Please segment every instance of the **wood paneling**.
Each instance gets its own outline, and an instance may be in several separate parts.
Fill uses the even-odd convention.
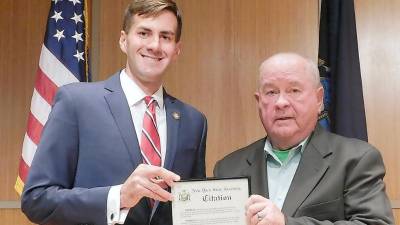
[[[13,187],[15,183],[24,134],[26,129],[26,123],[29,110],[31,97],[33,92],[34,80],[37,68],[41,45],[43,39],[49,7],[49,1],[25,1],[3,0],[0,3],[0,29],[1,33],[0,44],[1,53],[0,54],[0,116],[1,120],[0,127],[0,169],[1,173],[0,178],[0,200],[16,200],[17,196]]]
[[[30,222],[21,211],[20,209],[0,209],[0,219],[2,224],[13,225],[31,225],[34,224]]]
[[[92,68],[94,80],[103,80],[107,78],[112,74],[116,72],[124,66],[126,62],[125,59],[125,55],[120,51],[119,42],[120,32],[122,29],[122,23],[123,13],[125,8],[129,2],[128,0],[115,1],[109,0],[104,0],[100,1],[94,1],[93,6],[95,10],[92,11],[93,19],[93,24],[92,45],[95,54],[92,57],[93,61],[92,63],[97,67]]]
[[[395,219],[395,224],[400,224],[400,209],[395,209],[393,210]]]
[[[363,83],[369,141],[381,151],[386,165],[387,173],[385,180],[389,197],[393,200],[400,201],[400,181],[399,176],[400,166],[399,162],[400,158],[400,152],[398,148],[400,145],[400,104],[398,104],[398,98],[400,95],[400,41],[400,16],[399,12],[400,8],[400,1],[394,0],[377,1],[371,0],[356,0],[356,10],[360,60]]]

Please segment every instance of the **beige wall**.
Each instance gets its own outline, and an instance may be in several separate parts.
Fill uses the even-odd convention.
[[[255,140],[265,134],[259,122],[254,100],[252,96],[256,86],[258,64],[267,56],[279,51],[295,51],[316,59],[318,42],[318,0],[248,0],[178,0],[184,15],[183,48],[179,61],[169,70],[166,80],[166,88],[172,94],[197,107],[206,114],[209,124],[209,132],[207,146],[207,172],[210,177],[215,162],[228,153]],[[400,146],[400,120],[395,116],[400,115],[400,107],[395,104],[396,98],[400,93],[398,73],[400,72],[400,41],[399,16],[400,0],[356,0],[356,8],[361,65],[369,136],[370,142],[379,148],[383,154],[387,169],[386,183],[389,195],[399,208],[400,196],[400,179],[398,178],[400,154],[396,150],[396,146]],[[0,29],[2,36],[0,40],[0,119],[0,170],[0,201],[12,201],[18,199],[13,190],[30,101],[45,24],[49,6],[47,0],[25,1],[21,0],[1,0],[0,5]],[[96,80],[105,79],[124,65],[125,60],[118,47],[119,33],[123,9],[128,1],[102,0],[93,2],[92,69]],[[0,218],[3,224],[29,224],[17,209],[0,209]],[[400,209],[395,209],[397,221],[400,221]]]

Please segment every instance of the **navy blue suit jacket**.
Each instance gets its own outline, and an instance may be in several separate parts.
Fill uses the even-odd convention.
[[[77,83],[61,87],[57,93],[53,107],[43,132],[40,143],[32,163],[21,201],[23,212],[34,222],[42,224],[106,224],[107,197],[110,186],[122,184],[142,161],[137,138],[128,104],[120,83],[120,77],[118,72],[107,80],[93,83]],[[164,92],[167,127],[167,146],[164,167],[180,175],[181,179],[198,178],[205,178],[205,150],[207,127],[206,119],[204,115],[192,107],[180,101]],[[150,209],[144,197],[135,207],[131,208],[125,224],[172,224],[170,203],[161,203],[150,222]],[[180,118],[173,118],[176,113],[180,114]]]

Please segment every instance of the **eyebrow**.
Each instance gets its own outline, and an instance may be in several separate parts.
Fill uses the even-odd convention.
[[[289,84],[294,85],[300,85],[301,87],[302,83],[298,81],[289,81]]]
[[[175,36],[175,32],[167,31],[161,31],[160,33],[164,35],[170,36],[174,37],[172,36]]]
[[[175,32],[171,31],[161,31],[160,33],[164,35],[166,35],[175,36]],[[136,28],[139,30],[143,30],[147,32],[153,32],[153,30],[149,28],[145,27],[140,27]]]

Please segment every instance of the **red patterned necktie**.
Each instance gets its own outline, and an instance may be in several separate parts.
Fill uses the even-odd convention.
[[[144,163],[151,165],[157,166],[161,166],[161,156],[160,139],[159,134],[157,130],[156,116],[155,109],[157,103],[153,97],[147,95],[144,99],[146,104],[146,110],[144,114],[140,145],[141,151]]]

